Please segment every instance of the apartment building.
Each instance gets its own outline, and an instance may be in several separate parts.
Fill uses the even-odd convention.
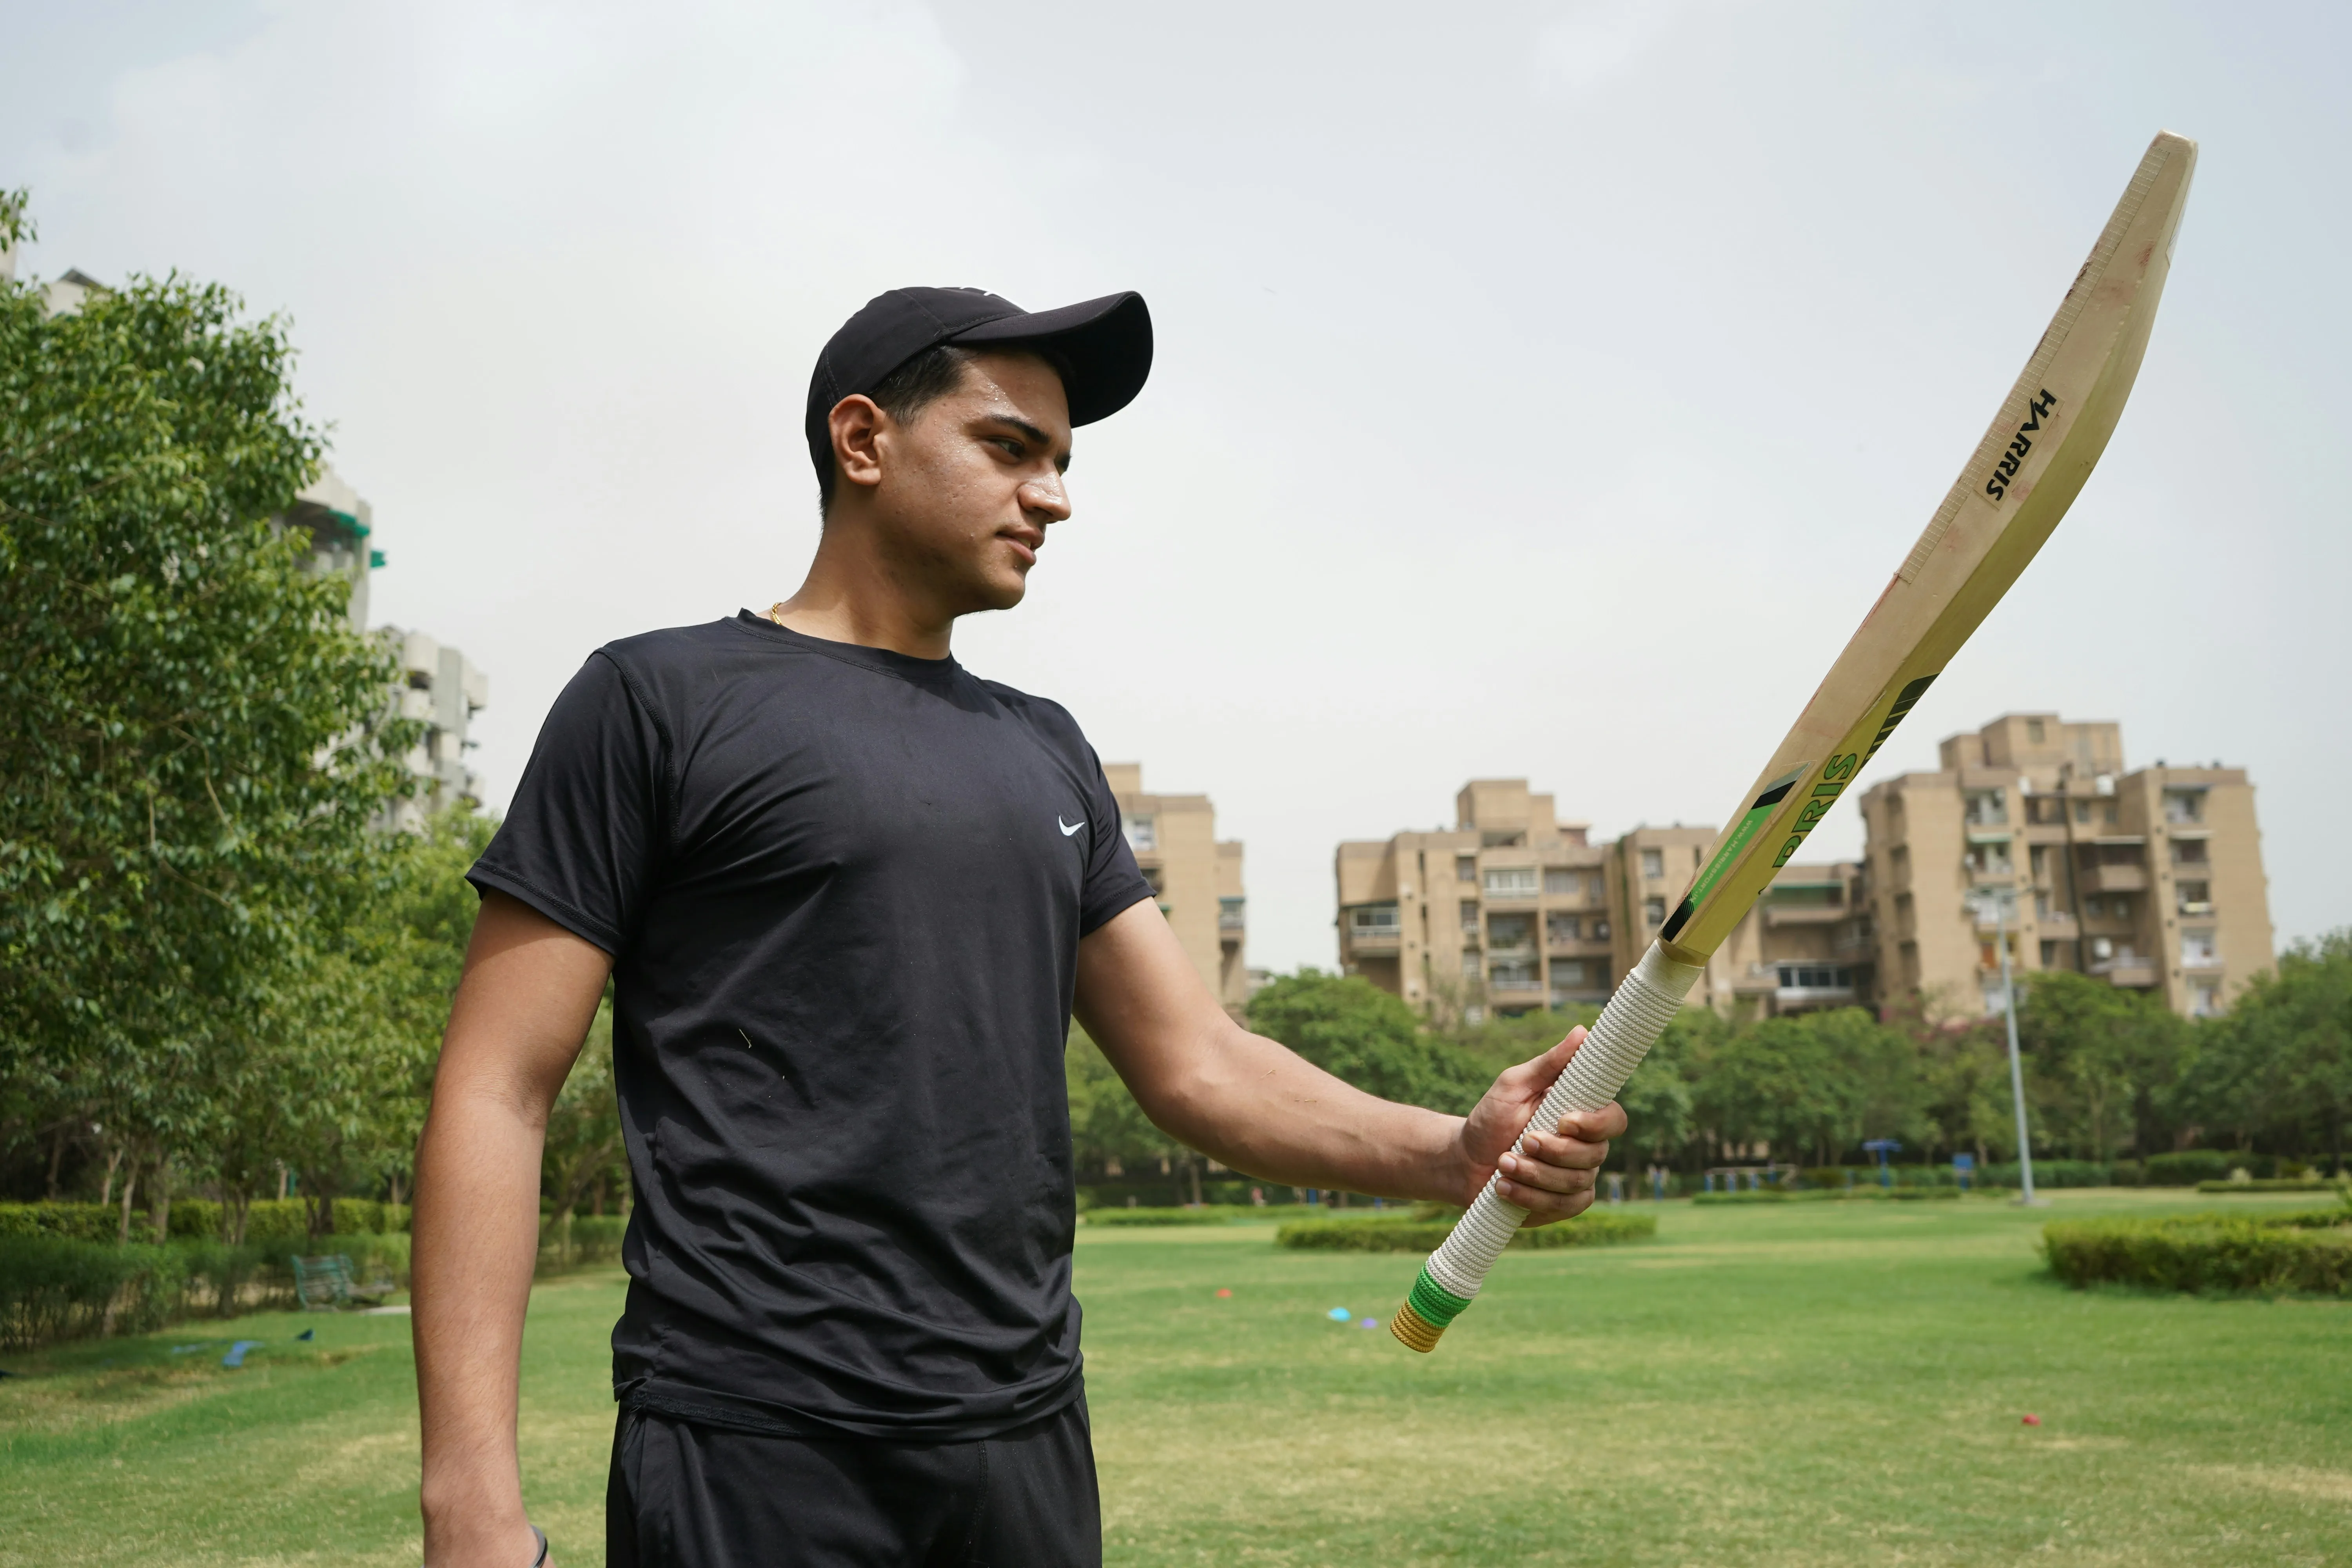
[[[386,626],[377,631],[394,649],[402,665],[396,701],[402,716],[425,722],[425,736],[405,759],[411,773],[425,783],[423,796],[397,804],[391,815],[396,826],[419,826],[425,814],[457,805],[479,805],[480,779],[468,764],[470,722],[487,704],[487,677],[457,648],[445,647],[425,633]],[[373,545],[373,508],[330,467],[322,467],[319,477],[299,493],[283,521],[286,526],[306,530],[311,541],[313,570],[342,575],[350,582],[349,615],[354,629],[367,628],[371,574],[386,564],[385,552]]]
[[[2236,989],[2274,960],[2252,787],[2243,770],[2221,765],[2126,769],[2119,724],[2064,721],[2055,713],[2012,713],[1941,743],[1938,772],[1903,774],[1874,784],[1863,794],[1868,886],[1881,971],[1890,993],[1925,992],[1990,1011],[2000,1005],[1995,902],[2005,906],[2011,966],[2024,972],[2063,969],[2104,977],[2115,985],[2150,992],[2186,1016],[2219,1013]]]
[[[1140,763],[1112,763],[1104,769],[1120,809],[1124,835],[1175,936],[1213,993],[1236,1016],[1246,1005],[1253,986],[1245,958],[1246,912],[1242,842],[1216,840],[1213,803],[1204,795],[1157,795],[1144,792]]]
[[[1707,826],[1637,827],[1605,846],[1591,844],[1588,824],[1559,821],[1553,795],[1532,793],[1524,779],[1471,781],[1456,796],[1455,827],[1340,844],[1336,858],[1340,965],[1423,1008],[1467,1014],[1601,1003],[1638,960],[1711,849],[1717,831]],[[1767,1015],[1870,1001],[1873,959],[1865,935],[1869,915],[1856,898],[1859,866],[1790,865],[1712,961],[1692,998],[1721,1009]]]

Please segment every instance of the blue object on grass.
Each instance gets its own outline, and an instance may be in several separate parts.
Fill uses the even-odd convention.
[[[247,1352],[263,1347],[265,1342],[248,1341],[237,1341],[224,1357],[221,1363],[225,1368],[242,1369]]]
[[[294,1337],[299,1342],[311,1342],[315,1337],[315,1329],[306,1329]]]
[[[1344,1307],[1334,1307],[1326,1314],[1330,1321],[1340,1322],[1346,1322],[1352,1320],[1353,1315],[1349,1310]]]

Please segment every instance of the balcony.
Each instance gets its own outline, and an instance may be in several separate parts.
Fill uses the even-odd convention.
[[[2078,923],[2074,914],[2068,911],[2053,910],[2036,916],[2036,923],[2042,937],[2055,940],[2072,940],[2079,935]]]
[[[2014,886],[2015,869],[2013,863],[2006,860],[1984,863],[1970,860],[1964,863],[1970,884],[1978,887],[1999,886]]]
[[[2211,915],[2216,908],[2210,900],[2184,900],[2178,902],[2177,909],[2179,913],[2186,915]]]
[[[1350,952],[1389,952],[1396,951],[1401,942],[1402,931],[1399,924],[1374,926],[1350,926],[1346,929]]]
[[[1491,978],[1487,984],[1489,992],[1496,995],[1540,993],[1543,987],[1539,978],[1517,976]]]
[[[2107,978],[2112,985],[2120,988],[2145,988],[2154,986],[2158,981],[2158,970],[2153,960],[2126,954],[2111,959],[2095,963],[2088,967],[2091,973]]]
[[[2080,868],[2079,876],[2082,892],[2093,895],[2145,891],[2149,887],[2147,868],[2142,865],[2102,863]]]
[[[1763,906],[1764,921],[1768,928],[1812,927],[1835,924],[1852,917],[1853,910],[1843,905],[1805,905],[1768,903]]]

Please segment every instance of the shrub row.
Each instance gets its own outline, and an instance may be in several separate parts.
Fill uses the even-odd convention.
[[[164,1244],[93,1242],[55,1235],[0,1235],[0,1345],[18,1349],[54,1340],[149,1331],[193,1315],[227,1316],[295,1305],[290,1251],[281,1243],[250,1243],[237,1247],[210,1240],[176,1240]],[[325,1237],[299,1248],[304,1254],[348,1254],[361,1280],[388,1279],[404,1289],[408,1276],[409,1239],[404,1234],[364,1234]]]
[[[1452,1228],[1449,1221],[1406,1218],[1391,1219],[1302,1221],[1281,1226],[1275,1239],[1279,1246],[1300,1249],[1428,1254],[1441,1245]],[[1655,1235],[1656,1220],[1654,1215],[1633,1215],[1593,1209],[1575,1220],[1517,1231],[1508,1246],[1525,1250],[1631,1242]]]
[[[1694,1194],[1694,1205],[1745,1205],[1800,1202],[1957,1200],[1964,1194],[1957,1186],[1901,1186],[1883,1188],[1874,1184],[1849,1188],[1798,1189],[1769,1188],[1748,1191]]]
[[[2311,1177],[2299,1179],[2253,1178],[2242,1182],[2230,1180],[2200,1182],[2196,1190],[2200,1194],[2245,1194],[2284,1192],[2319,1192],[2327,1190],[2331,1184],[2321,1178]]]
[[[2043,1227],[2044,1250],[2053,1273],[2074,1288],[2105,1282],[2186,1291],[2294,1291],[2352,1296],[2352,1226],[2341,1210],[2276,1218],[2210,1215],[2162,1219],[2113,1219],[2053,1223]]]
[[[121,1234],[121,1210],[113,1205],[39,1202],[24,1204],[0,1203],[0,1236],[42,1236],[96,1242],[114,1242]],[[310,1236],[310,1209],[301,1199],[256,1201],[247,1209],[246,1240],[255,1244],[298,1243]],[[409,1228],[410,1207],[366,1199],[337,1198],[331,1206],[334,1235],[404,1233]],[[224,1205],[210,1199],[173,1199],[169,1215],[169,1236],[173,1238],[215,1238],[225,1234]],[[131,1231],[133,1240],[152,1239],[152,1226],[146,1211],[133,1209]]]
[[[618,1261],[628,1219],[618,1215],[574,1215],[566,1223],[542,1221],[538,1267],[544,1270],[610,1264]]]
[[[1137,1226],[1219,1225],[1239,1220],[1268,1217],[1265,1208],[1245,1205],[1206,1205],[1197,1207],[1141,1206],[1091,1209],[1079,1215],[1083,1224],[1104,1226]],[[1300,1205],[1289,1205],[1294,1212]]]

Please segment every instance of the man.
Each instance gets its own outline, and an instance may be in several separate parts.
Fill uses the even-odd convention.
[[[1071,428],[1114,414],[1141,389],[1152,350],[1146,306],[1131,293],[1034,315],[979,290],[907,289],[878,296],[829,342],[814,374],[805,423],[825,523],[806,582],[772,611],[631,638],[600,649],[556,702],[499,834],[471,874],[483,897],[419,1154],[414,1263],[426,1558],[432,1568],[520,1568],[546,1551],[523,1510],[516,1447],[518,1359],[533,1258],[543,1123],[611,978],[615,1073],[636,1200],[624,1253],[632,1284],[614,1343],[619,1416],[608,1493],[608,1561],[619,1564],[1097,1563],[1098,1513],[1070,1277],[1075,1197],[1062,1062],[1072,1007],[1158,1126],[1243,1173],[1301,1185],[1466,1204],[1496,1169],[1537,1224],[1580,1213],[1622,1113],[1612,1109],[1514,1139],[1581,1036],[1502,1076],[1467,1121],[1373,1099],[1229,1020],[1153,906],[1097,759],[1063,709],[967,673],[949,655],[956,618],[1018,605],[1052,526],[1066,519]]]

